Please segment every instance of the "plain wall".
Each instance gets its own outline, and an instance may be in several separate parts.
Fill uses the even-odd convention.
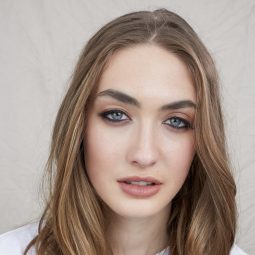
[[[118,1],[110,0],[106,1],[98,0],[89,1],[49,0],[1,0],[0,5],[0,126],[0,233],[10,230],[39,217],[42,211],[43,205],[39,191],[39,186],[49,150],[51,132],[57,110],[69,82],[70,76],[79,54],[86,42],[102,25],[116,17],[131,11],[146,9],[151,10],[162,7],[175,11],[186,19],[200,36],[214,57],[220,74],[223,98],[223,108],[225,113],[228,141],[238,189],[237,198],[239,214],[237,244],[250,254],[255,254],[254,238],[255,234],[255,190],[254,186],[255,174],[255,86],[254,82],[255,66],[255,0],[201,0],[193,1],[185,0],[159,1],[142,0]]]

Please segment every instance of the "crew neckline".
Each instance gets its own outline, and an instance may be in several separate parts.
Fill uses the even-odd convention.
[[[170,254],[169,250],[170,252],[169,248],[171,247],[167,246],[166,248],[162,250],[158,253],[154,254],[157,255],[170,255]]]

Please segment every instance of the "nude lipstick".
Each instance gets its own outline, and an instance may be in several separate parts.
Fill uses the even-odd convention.
[[[121,189],[127,194],[136,197],[144,198],[152,196],[159,192],[160,189],[162,184],[160,181],[152,177],[146,177],[133,176],[129,177],[126,177],[118,180]]]

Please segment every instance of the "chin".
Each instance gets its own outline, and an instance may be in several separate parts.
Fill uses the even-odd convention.
[[[121,203],[115,204],[108,204],[108,206],[112,212],[122,217],[136,218],[140,218],[149,217],[158,214],[164,210],[170,209],[169,208],[169,203],[164,205],[160,204],[153,203],[152,201],[148,200],[141,200],[137,199],[136,201],[127,201],[120,204]]]

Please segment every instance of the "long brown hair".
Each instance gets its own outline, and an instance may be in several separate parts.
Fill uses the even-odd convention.
[[[228,255],[234,242],[236,227],[236,205],[235,201],[236,187],[232,174],[227,149],[220,99],[218,79],[215,65],[208,51],[197,35],[187,22],[176,14],[166,9],[158,9],[154,11],[142,11],[130,13],[117,18],[105,25],[89,40],[81,54],[74,71],[70,86],[58,112],[52,136],[51,150],[46,167],[48,190],[46,207],[39,223],[38,234],[27,247],[25,255],[33,245],[38,255],[48,254],[97,255],[112,254],[111,248],[107,242],[105,234],[106,221],[103,214],[102,206],[90,182],[86,172],[84,154],[84,135],[88,112],[101,75],[109,60],[114,53],[124,48],[144,44],[153,44],[163,48],[177,55],[186,65],[192,76],[197,98],[197,108],[195,118],[195,134],[196,152],[187,178],[183,186],[173,200],[167,228],[169,236],[169,244],[172,255]]]

